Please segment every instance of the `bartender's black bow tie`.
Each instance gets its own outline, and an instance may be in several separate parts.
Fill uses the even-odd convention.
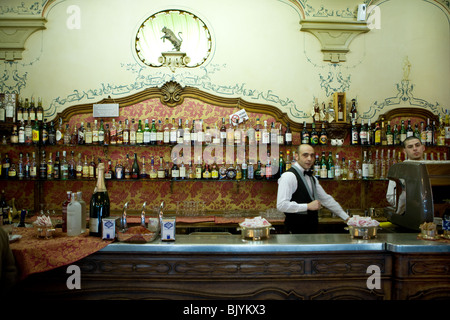
[[[308,176],[312,177],[313,173],[313,171],[311,170],[304,170],[304,175],[308,175]]]

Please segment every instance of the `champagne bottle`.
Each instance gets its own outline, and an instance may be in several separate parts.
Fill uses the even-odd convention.
[[[90,205],[90,219],[89,224],[90,236],[95,236],[100,237],[102,234],[102,219],[110,216],[110,201],[107,190],[105,185],[104,176],[104,164],[99,162],[98,169],[98,175],[97,184],[93,194],[91,198]]]
[[[140,171],[137,158],[137,154],[135,152],[134,155],[134,161],[131,170],[131,178],[134,179],[138,179],[140,174]]]

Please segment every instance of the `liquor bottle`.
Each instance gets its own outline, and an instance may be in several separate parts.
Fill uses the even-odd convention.
[[[226,179],[226,173],[227,169],[226,171],[225,161],[224,160],[219,168],[219,179],[221,180]]]
[[[435,122],[435,120],[433,120],[432,127],[432,144],[433,146],[436,145],[436,134],[437,130]]]
[[[364,151],[364,154],[362,166],[362,179],[366,180],[369,179],[369,165],[367,157],[367,151]]]
[[[319,144],[319,135],[317,131],[316,130],[315,126],[315,122],[312,123],[312,128],[310,136],[310,144],[314,146]]]
[[[319,138],[319,144],[322,145],[327,145],[328,143],[328,137],[324,122],[322,122],[322,126]]]
[[[256,144],[260,144],[261,142],[261,133],[260,124],[260,120],[258,117],[256,120],[255,134],[255,138]]]
[[[227,129],[226,145],[228,145],[232,146],[234,143],[234,127],[230,118],[229,121],[229,125]]]
[[[125,125],[123,131],[123,144],[125,145],[129,145],[130,143],[130,128],[128,119],[125,120]]]
[[[203,125],[203,121],[204,120],[200,119],[199,120],[197,123],[197,145],[203,145],[205,142],[205,133]]]
[[[348,180],[348,170],[346,162],[344,157],[342,158],[341,169],[341,179],[344,180]]]
[[[73,128],[73,131],[70,137],[70,145],[74,146],[77,145],[78,141],[78,130],[76,124],[75,124]]]
[[[34,98],[35,97],[32,97],[29,104],[27,108],[28,118],[30,121],[36,119],[35,105]],[[27,98],[26,100],[26,106],[27,104]]]
[[[157,179],[158,175],[156,170],[154,160],[154,156],[151,156],[151,160],[150,169],[149,178],[152,179]],[[143,163],[144,161],[144,156],[143,158]]]
[[[450,146],[450,117],[448,109],[446,109],[445,122],[445,127],[444,125],[445,131],[445,144],[446,146]]]
[[[367,126],[367,145],[373,145],[374,143],[374,130],[373,130],[371,125],[371,121],[369,118]]]
[[[183,144],[184,142],[184,129],[182,125],[182,118],[179,118],[179,122],[178,127],[176,133],[176,138],[177,144]]]
[[[179,166],[179,170],[180,180],[185,180],[187,177],[187,172],[186,167],[182,161],[181,164]]]
[[[36,114],[38,121],[42,122],[43,120],[44,112],[42,104],[42,100],[39,96],[38,99],[38,105],[36,109]]]
[[[98,145],[99,143],[99,130],[97,120],[96,118],[94,121],[94,124],[92,130],[92,144],[94,145]]]
[[[356,120],[354,119],[352,119],[351,137],[351,145],[358,145],[359,143],[359,135],[358,130],[356,124]]]
[[[408,119],[408,125],[406,131],[406,137],[409,137],[414,135],[414,132],[411,125],[411,121],[412,120]]]
[[[319,160],[319,156],[316,152],[315,157],[315,161],[313,167],[313,173],[316,178],[320,178],[320,175],[321,165]]]
[[[39,171],[39,178],[43,180],[47,179],[47,163],[45,155],[45,151],[42,151],[40,162]]]
[[[40,132],[41,144],[45,146],[46,145],[48,145],[48,129],[47,122],[46,118],[44,122],[43,120],[41,127],[40,128]]]
[[[278,130],[276,130],[274,122],[271,123],[270,136],[270,143],[273,145],[278,143]]]
[[[163,135],[163,144],[169,144],[170,142],[170,130],[169,119],[167,118],[165,118],[165,121]]]
[[[197,130],[195,122],[195,120],[192,120],[192,126],[190,132],[191,145],[194,146],[197,142]]]
[[[374,177],[374,163],[372,159],[372,151],[369,150],[368,153],[368,158],[369,174],[369,179],[373,179]]]
[[[163,145],[164,143],[164,132],[162,122],[161,120],[158,120],[158,125],[156,135],[156,144],[159,145]]]
[[[56,132],[53,121],[51,121],[49,126],[48,129],[48,144],[51,145],[56,145]]]
[[[356,99],[352,99],[351,102],[351,108],[350,112],[351,116],[351,119],[356,121],[357,116],[356,103]]]
[[[285,144],[284,139],[285,141],[285,133],[284,135],[282,129],[282,125],[280,122],[278,132],[278,137],[277,141],[278,145],[283,145]]]
[[[2,101],[0,99],[0,122],[5,122],[6,120],[6,111]]]
[[[439,125],[439,127],[437,131],[436,144],[436,145],[441,146],[445,146],[445,131],[444,120],[442,116],[440,116]]]
[[[386,137],[387,145],[392,146],[394,143],[394,138],[393,134],[391,130],[390,122],[388,122],[386,130]]]
[[[67,236],[77,236],[81,234],[81,229],[82,209],[81,205],[77,200],[77,194],[75,193],[71,193],[71,200],[69,204],[67,206]]]
[[[381,145],[381,132],[378,121],[375,125],[374,136],[374,145],[378,146]]]
[[[191,145],[191,133],[189,125],[189,120],[186,120],[184,129],[183,130],[183,144],[187,146],[190,145]]]
[[[162,157],[158,158],[160,159],[160,163],[157,171],[157,178],[160,179],[164,179],[165,177],[165,172],[163,163],[163,159]]]
[[[209,179],[211,178],[211,174],[210,170],[209,165],[210,164],[206,163],[202,172],[202,179],[210,180]]]
[[[74,151],[71,151],[71,157],[68,162],[69,166],[68,165],[69,171],[69,179],[76,179],[76,163],[74,155]]]
[[[136,129],[135,120],[133,117],[130,127],[130,132],[129,137],[130,145],[136,145],[137,141],[137,134]]]
[[[195,178],[197,179],[201,179],[202,177],[203,170],[202,165],[201,159],[199,155],[198,157],[195,169]]]
[[[24,136],[25,144],[27,145],[31,145],[33,143],[32,138],[32,129],[31,122],[29,121],[26,122],[24,129]]]
[[[87,124],[87,127],[84,134],[84,139],[85,144],[90,145],[94,144],[93,143],[93,134],[90,123],[89,121]]]
[[[338,121],[344,121],[344,110],[342,105],[341,102],[338,102]]]
[[[59,151],[57,151],[55,156],[55,160],[53,164],[53,179],[55,179],[59,180],[60,178],[60,169],[61,171],[60,162],[60,155]]]
[[[177,143],[177,128],[175,122],[175,118],[172,118],[172,126],[170,132],[170,139],[169,144],[174,145]]]
[[[111,160],[108,160],[108,165],[107,169],[104,174],[104,179],[105,179],[109,180],[114,179],[114,171],[112,169],[112,164]],[[100,171],[100,170],[101,169],[97,170]]]
[[[7,154],[6,152],[5,157],[2,162],[2,172],[1,174],[3,178],[7,179],[8,177],[8,173],[11,165],[10,160],[8,153]]]
[[[123,166],[120,161],[120,159],[119,159],[116,164],[115,169],[115,178],[120,180],[124,178],[124,175]]]
[[[77,136],[78,136],[77,144],[80,145],[84,145],[85,143],[85,131],[84,124],[82,121],[80,127],[78,130]]]
[[[109,135],[109,140],[110,138],[109,144],[113,145],[117,144],[117,128],[116,124],[115,119],[112,119],[111,128],[110,126]],[[106,136],[104,137],[106,138]],[[106,140],[108,139],[104,139]]]
[[[364,119],[361,119],[361,126],[359,136],[361,146],[362,145],[368,145],[368,133],[367,128],[364,122]]]
[[[393,145],[400,145],[400,134],[398,129],[398,125],[396,124],[395,123],[393,130]]]
[[[425,129],[426,133],[426,145],[428,146],[432,146],[433,144],[433,132],[432,127],[430,123],[430,119],[428,117],[427,120],[427,125]]]
[[[286,169],[285,169],[286,171],[290,169],[291,167],[290,152],[289,148],[287,151],[286,149],[286,159],[285,163],[286,163],[285,165]]]
[[[83,163],[81,159],[81,153],[78,153],[78,160],[76,162],[76,179],[81,179],[83,176]]]
[[[384,156],[384,149],[381,150],[380,163],[380,179],[385,179],[386,177],[387,170],[386,169],[386,162]]]
[[[131,170],[131,178],[134,179],[138,179],[140,174],[140,171],[137,158],[137,154],[135,152],[134,155],[134,161]]]
[[[23,155],[21,152],[19,155],[19,158],[17,166],[17,177],[19,180],[23,180],[25,176],[25,172],[23,159]]]
[[[92,236],[98,236],[98,237],[102,235],[102,219],[110,216],[110,201],[107,190],[105,185],[104,176],[104,163],[99,163],[98,169],[98,173],[97,184],[93,194],[91,198],[90,205],[89,235]]]
[[[142,123],[140,119],[138,122],[138,128],[136,132],[136,144],[138,145],[142,145],[144,142],[144,133],[142,129]]]
[[[17,125],[14,124],[13,127],[12,133],[10,137],[10,140],[11,144],[18,144],[19,140],[18,138],[18,134]]]
[[[34,145],[39,145],[40,143],[40,127],[36,117],[34,124],[32,128],[32,141]]]
[[[267,125],[267,121],[265,119],[264,123],[264,127],[262,131],[261,139],[261,143],[264,144],[269,144],[270,142],[270,132]]]
[[[304,121],[303,125],[303,129],[301,135],[301,143],[304,144],[310,144],[310,135],[308,129],[307,131],[306,121]]]
[[[171,171],[171,179],[174,180],[179,180],[180,176],[180,172],[179,168],[177,164],[177,158],[175,153],[173,153],[172,158],[173,163]]]
[[[54,176],[54,165],[52,157],[52,151],[51,153],[50,151],[49,156],[47,163],[47,175],[46,179],[49,180],[53,180]]]
[[[80,220],[81,226],[81,233],[85,233],[86,232],[87,214],[87,205],[85,201],[83,200],[81,191],[77,191],[76,196],[77,201],[80,203],[81,207],[81,222]]]
[[[360,163],[359,159],[358,161],[357,159],[355,162],[354,172],[355,170],[355,178],[358,180],[362,179],[362,169]]]
[[[66,125],[63,138],[63,144],[66,145],[70,145],[71,137],[70,129],[69,124],[66,124]]]
[[[374,164],[374,174],[373,178],[376,179],[380,179],[380,172],[381,168],[380,165],[379,152],[380,151],[376,150]]]
[[[5,99],[5,116],[6,122],[10,123],[14,123],[15,121],[15,112],[16,114],[15,105],[12,95],[7,95],[7,96]]]
[[[385,123],[384,118],[382,118],[381,123],[381,133],[380,131],[381,137],[381,145],[387,145],[386,132],[385,127]]]
[[[226,178],[229,180],[234,180],[236,177],[236,171],[235,167],[233,163],[231,163],[227,166],[226,173]],[[234,161],[229,161],[232,162]]]
[[[87,156],[85,154],[85,158],[84,161],[82,165],[82,173],[81,177],[84,179],[88,179],[89,177],[89,164],[87,160]]]
[[[62,232],[67,232],[67,209],[68,205],[71,201],[71,197],[72,193],[71,191],[66,191],[66,199],[62,204]]]
[[[401,120],[400,137],[400,141],[402,144],[405,139],[406,139],[407,135],[406,129],[405,126],[404,120]]]
[[[342,174],[341,165],[339,159],[339,155],[340,154],[336,153],[335,168],[334,172],[335,170],[334,176],[336,180],[342,180]]]
[[[290,123],[288,121],[287,123],[286,130],[284,135],[285,139],[284,139],[286,147],[287,146],[291,146],[292,144],[292,132],[290,127]]]
[[[214,161],[211,168],[211,179],[215,180],[219,179],[219,172],[218,168],[219,169],[216,162],[216,157],[214,157]],[[244,161],[245,163],[245,160]]]
[[[145,145],[149,145],[150,143],[150,130],[149,123],[148,119],[145,119],[145,123],[143,133],[143,144]]]
[[[330,151],[328,156],[327,163],[327,175],[328,179],[334,179],[335,175],[335,165],[333,159],[332,152]]]
[[[413,136],[419,139],[420,139],[421,134],[420,133],[419,128],[417,122],[415,125]]]
[[[225,118],[222,118],[222,125],[220,129],[220,143],[222,146],[226,144],[227,131],[226,129],[225,122]]]
[[[123,144],[123,127],[122,122],[123,121],[119,120],[119,124],[117,128],[117,136],[116,143],[119,144]]]
[[[16,113],[16,122],[19,122],[24,121],[24,115],[23,117],[24,112],[23,105],[23,99],[21,96],[18,102]],[[0,117],[0,122],[1,120],[1,115]]]
[[[91,161],[89,164],[89,179],[95,179],[96,177],[96,165],[94,160],[94,156],[92,156]]]
[[[253,180],[254,178],[255,180],[255,171],[254,167],[253,160],[249,159],[249,162],[247,166],[247,179]]]
[[[328,177],[328,173],[327,162],[325,156],[325,151],[322,151],[320,166],[320,178],[322,179],[326,179]]]
[[[69,167],[68,162],[66,158],[66,152],[64,149],[63,153],[63,157],[61,163],[61,180],[68,180],[69,174]],[[34,158],[34,154],[33,152],[33,156]]]

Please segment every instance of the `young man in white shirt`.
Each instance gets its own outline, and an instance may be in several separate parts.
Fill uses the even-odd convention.
[[[418,137],[410,136],[403,141],[403,151],[405,155],[407,160],[423,160],[423,155],[425,150],[425,146],[421,142],[421,141]],[[390,180],[387,188],[386,198],[390,205],[394,207],[396,206],[396,200],[397,186],[395,181]],[[397,214],[403,214],[405,210],[406,196],[405,190],[401,190],[398,203],[398,207],[396,211]]]
[[[311,168],[314,164],[315,156],[314,148],[307,144],[301,144],[298,149],[298,154],[296,154],[296,161],[289,170],[282,174],[278,181],[277,208],[280,211],[285,213],[285,231],[288,233],[316,233],[318,230],[318,210],[324,206],[346,221],[349,217],[339,204],[331,195],[327,194],[320,184],[317,178],[313,176]]]

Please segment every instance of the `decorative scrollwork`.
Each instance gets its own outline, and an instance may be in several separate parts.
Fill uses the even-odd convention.
[[[183,101],[181,96],[183,89],[183,87],[178,83],[174,81],[169,81],[164,84],[161,88],[161,92],[163,96],[161,100],[162,103],[167,105],[172,106],[179,104]]]

